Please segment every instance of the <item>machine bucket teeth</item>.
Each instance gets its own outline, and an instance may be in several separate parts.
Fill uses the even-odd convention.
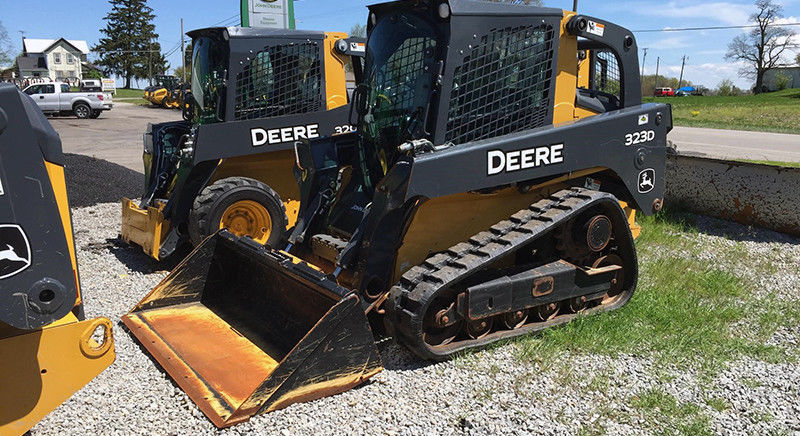
[[[382,366],[362,304],[357,294],[340,286],[321,272],[287,253],[266,248],[247,238],[239,238],[223,230],[205,240],[122,320],[130,331],[217,427],[223,428],[246,420],[251,416],[348,390],[380,371]]]

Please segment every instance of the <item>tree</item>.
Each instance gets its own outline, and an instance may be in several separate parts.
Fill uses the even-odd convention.
[[[175,68],[173,73],[175,77],[182,81],[183,78],[183,73],[184,71],[182,66],[180,66]],[[191,81],[192,71],[189,64],[187,64],[186,75],[186,81],[190,83]]]
[[[763,78],[767,71],[778,66],[783,66],[782,57],[788,48],[792,46],[791,42],[794,32],[775,24],[776,20],[783,17],[782,12],[782,7],[771,0],[757,0],[755,4],[758,11],[750,16],[756,27],[747,33],[735,37],[728,47],[726,59],[732,62],[743,62],[748,65],[740,71],[741,76],[749,78],[755,78],[755,94],[763,91]]]
[[[7,31],[0,21],[0,66],[7,65],[14,60],[13,53],[13,48],[10,41]]]
[[[106,27],[100,30],[105,36],[91,49],[99,53],[99,58],[95,63],[103,68],[107,73],[123,77],[125,81],[124,88],[130,88],[131,80],[145,78],[151,74],[163,74],[168,68],[167,61],[161,53],[161,48],[159,42],[153,42],[159,37],[155,32],[153,9],[147,5],[147,0],[108,0],[112,7],[111,11],[105,16]]]
[[[351,28],[349,34],[350,37],[359,37],[363,38],[366,37],[366,25],[362,24],[354,24]]]

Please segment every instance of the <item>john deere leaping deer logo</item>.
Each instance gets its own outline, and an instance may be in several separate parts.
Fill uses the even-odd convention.
[[[16,224],[0,224],[0,280],[13,276],[23,271],[31,265],[31,252],[29,242],[22,228]]]
[[[654,189],[655,173],[655,169],[645,169],[639,173],[638,182],[638,192],[643,194],[651,191]]]

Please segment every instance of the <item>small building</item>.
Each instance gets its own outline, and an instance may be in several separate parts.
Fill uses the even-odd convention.
[[[23,38],[23,52],[17,59],[18,74],[19,78],[48,78],[55,81],[78,81],[83,78],[82,65],[88,61],[89,48],[85,40],[67,40],[63,38],[55,39],[43,39]]]
[[[781,82],[783,82],[784,88],[800,88],[800,66],[793,67],[783,67],[773,68],[765,72],[763,82],[765,87],[770,91],[776,91],[780,89]]]

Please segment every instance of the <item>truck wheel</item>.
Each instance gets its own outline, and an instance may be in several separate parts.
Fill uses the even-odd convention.
[[[73,112],[75,116],[79,119],[88,119],[91,115],[91,108],[86,103],[78,102],[73,107]]]
[[[92,112],[90,116],[90,118],[95,119],[99,117],[101,115],[102,111],[103,110],[92,110]]]
[[[265,184],[253,179],[242,177],[231,177],[219,180],[204,188],[195,200],[189,219],[188,228],[193,245],[198,245],[203,239],[224,227],[238,236],[249,236],[259,243],[274,247],[285,240],[288,221],[284,205],[279,195],[271,188]]]

